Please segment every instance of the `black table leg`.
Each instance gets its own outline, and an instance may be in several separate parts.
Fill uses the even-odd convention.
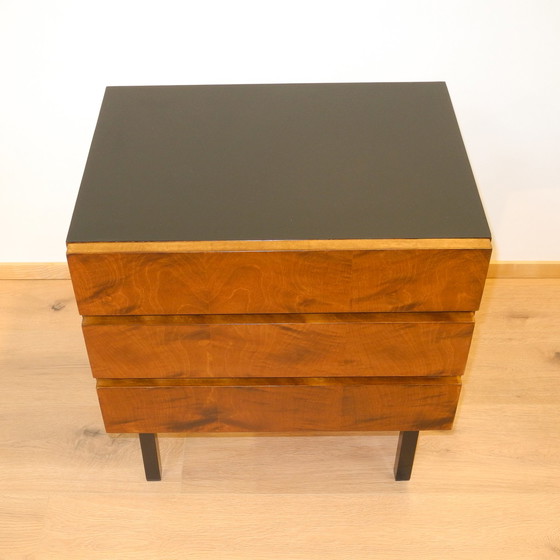
[[[159,453],[157,434],[153,433],[140,433],[139,436],[146,478],[147,481],[161,481],[161,475]]]
[[[395,481],[401,481],[410,480],[412,468],[414,460],[419,432],[417,431],[401,431],[399,437],[394,469]]]

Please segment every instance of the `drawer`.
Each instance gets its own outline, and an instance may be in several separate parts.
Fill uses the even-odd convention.
[[[82,315],[141,315],[285,313],[472,311],[478,309],[490,257],[489,240],[473,240],[474,248],[456,248],[353,250],[210,251],[164,252],[160,243],[150,250],[150,244],[137,244],[142,248],[119,251],[121,245],[130,246],[135,244],[116,244],[112,253],[110,243],[68,245],[68,261],[79,309]],[[414,245],[406,242],[403,247]]]
[[[390,376],[446,376],[463,374],[473,331],[473,313],[364,313],[359,314],[321,314],[217,315],[88,317],[83,320],[83,331],[93,374],[97,378],[191,378],[229,377]]]
[[[460,378],[448,378],[439,379],[411,378],[390,379],[386,378],[291,379],[163,380],[97,380],[98,395],[107,432],[153,433],[174,432],[291,432],[450,429],[453,421],[460,392]]]

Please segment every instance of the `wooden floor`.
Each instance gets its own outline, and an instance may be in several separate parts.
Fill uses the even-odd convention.
[[[147,484],[144,479],[138,443],[134,436],[105,436],[81,336],[80,324],[69,280],[0,280],[0,559],[36,559],[306,559],[553,559],[560,555],[560,280],[489,280],[481,310],[455,427],[451,432],[421,432],[412,481],[396,483],[392,479],[392,466],[397,440],[397,433],[310,437],[160,437],[164,482]]]

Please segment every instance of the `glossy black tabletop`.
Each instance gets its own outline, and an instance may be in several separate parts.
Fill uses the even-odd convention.
[[[445,83],[385,83],[127,87],[107,87],[68,235],[68,242],[327,239],[427,238],[490,238],[490,233]]]

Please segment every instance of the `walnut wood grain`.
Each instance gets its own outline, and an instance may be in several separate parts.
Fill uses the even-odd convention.
[[[289,384],[271,380],[248,385],[244,382],[238,385],[187,384],[161,385],[149,380],[131,387],[114,381],[98,380],[98,395],[107,432],[139,433],[190,432],[285,432],[449,429],[452,425],[460,391],[460,378],[444,378],[438,383],[416,379],[397,380],[385,379],[381,382],[354,382],[302,384]]]
[[[414,250],[242,252],[68,254],[68,262],[81,315],[126,315],[232,313],[281,313],[469,311],[478,309],[489,261],[490,249],[418,249]]]
[[[314,315],[259,315],[251,319],[252,315],[243,315],[241,320],[235,316],[171,316],[145,317],[85,317],[83,330],[93,375],[99,378],[217,377],[308,376],[435,376],[462,375],[466,363],[473,329],[472,314],[437,314],[363,314],[321,315],[322,320]],[[463,322],[448,322],[446,318],[453,315],[466,317]],[[226,322],[216,322],[219,317]]]

